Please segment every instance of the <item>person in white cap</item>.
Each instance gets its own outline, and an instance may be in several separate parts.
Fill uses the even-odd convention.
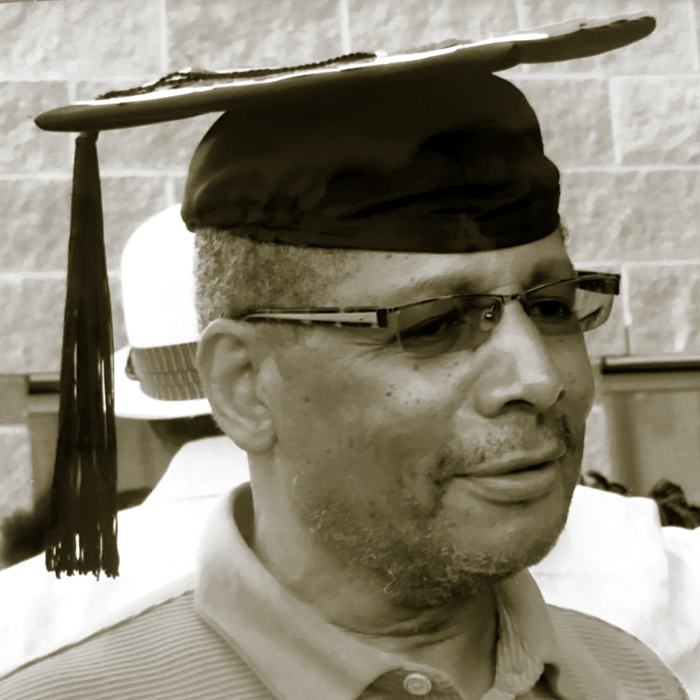
[[[174,205],[154,216],[137,229],[125,246],[122,256],[122,299],[126,332],[129,344],[115,353],[115,413],[121,417],[154,421],[153,426],[162,433],[168,426],[181,427],[172,420],[211,417],[211,406],[203,394],[194,362],[199,335],[195,305],[194,252],[194,236],[184,225],[180,216],[180,205]],[[219,494],[248,478],[246,454],[224,437],[210,437],[189,446],[184,445],[147,501],[151,503],[172,497],[181,498]],[[191,467],[189,455],[197,453],[196,467]]]
[[[103,621],[135,600],[189,574],[194,568],[196,544],[209,513],[218,497],[249,478],[246,454],[225,436],[210,436],[188,441],[176,453],[162,478],[142,505],[120,512],[119,523],[121,574],[119,578],[65,577],[61,580],[45,571],[43,554],[0,571],[0,673],[49,652]],[[118,416],[152,421],[157,436],[178,431],[191,437],[197,433],[189,424],[211,418],[209,402],[201,396],[195,369],[180,371],[178,363],[169,359],[160,374],[144,372],[144,366],[153,367],[152,357],[176,357],[197,343],[198,335],[194,298],[194,237],[183,225],[177,205],[154,216],[138,228],[126,244],[122,257],[121,270],[125,326],[130,345],[115,352],[115,409]],[[137,357],[136,369],[127,370],[130,354]],[[180,445],[188,437],[176,436]]]

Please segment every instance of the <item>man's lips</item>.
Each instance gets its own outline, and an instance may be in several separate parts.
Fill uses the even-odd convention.
[[[553,448],[514,455],[504,460],[483,464],[473,471],[468,473],[455,475],[454,483],[462,484],[473,494],[484,500],[504,504],[520,503],[536,500],[549,493],[561,476],[560,460],[567,453],[567,447],[562,443]]]
[[[471,472],[455,475],[469,477],[496,477],[530,470],[558,460],[566,454],[567,447],[563,442],[539,450],[526,453],[516,453],[505,459],[489,461],[480,465]]]

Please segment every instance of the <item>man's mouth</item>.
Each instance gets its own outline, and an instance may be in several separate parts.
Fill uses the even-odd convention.
[[[545,467],[550,462],[543,462],[518,469],[515,469],[507,473],[514,473],[512,474],[518,473],[537,470]]]
[[[561,462],[567,451],[567,447],[562,443],[555,447],[528,454],[515,455],[506,460],[482,466],[469,473],[455,475],[457,480],[486,500],[502,503],[519,503],[539,499],[551,491],[560,476]]]
[[[496,477],[535,470],[560,459],[564,456],[567,450],[567,445],[563,441],[537,450],[526,453],[515,453],[505,459],[489,461],[478,466],[474,470],[459,476],[480,477]]]

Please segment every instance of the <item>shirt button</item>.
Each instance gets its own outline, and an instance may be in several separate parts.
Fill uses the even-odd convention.
[[[405,677],[403,685],[406,691],[412,695],[421,696],[426,695],[431,692],[432,685],[430,680],[425,674],[414,672],[409,674]]]

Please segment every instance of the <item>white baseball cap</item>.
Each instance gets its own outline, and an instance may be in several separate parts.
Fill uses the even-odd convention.
[[[121,417],[143,419],[163,419],[189,417],[212,413],[209,403],[203,396],[195,364],[196,349],[199,335],[195,305],[194,256],[194,234],[187,230],[181,218],[179,204],[168,208],[149,219],[136,230],[125,246],[121,261],[122,295],[126,332],[129,345],[117,351],[114,356],[115,388],[115,414]]]

